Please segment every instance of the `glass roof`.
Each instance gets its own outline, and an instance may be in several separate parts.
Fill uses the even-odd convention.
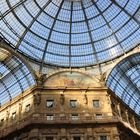
[[[132,49],[138,44],[140,43],[140,0],[73,0],[0,0],[0,36],[10,43],[13,48],[19,52],[38,62],[42,64],[49,64],[58,66],[71,67],[81,67],[86,66],[93,65],[105,62],[113,59],[124,54]]]
[[[34,78],[28,68],[15,56],[14,56],[8,52],[0,48],[0,54],[4,53],[3,54],[3,60],[1,56],[0,61],[0,105],[2,105],[7,102],[11,100],[15,97],[20,94],[31,86],[32,86],[36,83],[35,82]]]
[[[115,92],[115,94],[121,98],[124,102],[138,114],[140,115],[140,53],[138,53],[133,55],[132,55],[128,57],[123,60],[118,64],[115,67],[110,74],[107,80],[107,85],[111,90]]]

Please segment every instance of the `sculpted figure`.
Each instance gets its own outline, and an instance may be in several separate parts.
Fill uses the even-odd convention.
[[[21,113],[22,109],[22,103],[19,103],[19,113]]]
[[[63,105],[64,105],[65,99],[64,94],[61,94],[60,97],[60,104]]]
[[[38,81],[38,85],[42,85],[40,86],[44,85],[44,83],[46,79],[46,75],[44,74],[39,77],[37,83]]]
[[[87,94],[84,94],[84,104],[88,104],[88,101]]]
[[[39,104],[40,106],[41,100],[41,95],[39,94],[35,94],[34,97],[34,104],[38,106]]]
[[[10,112],[8,110],[6,113],[6,120],[10,119],[9,118]]]

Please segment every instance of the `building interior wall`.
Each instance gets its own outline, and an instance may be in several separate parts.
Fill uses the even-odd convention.
[[[3,140],[123,140],[127,138],[127,140],[139,140],[140,137],[139,116],[126,105],[127,104],[122,103],[120,99],[116,97],[112,91],[107,89],[105,86],[99,88],[97,85],[94,87],[59,87],[45,86],[46,83],[49,83],[49,78],[44,81],[44,86],[39,85],[27,90],[21,95],[20,95],[10,102],[6,103],[5,105],[1,106],[0,114],[1,118],[0,131],[0,139]],[[66,82],[69,84],[69,81]]]

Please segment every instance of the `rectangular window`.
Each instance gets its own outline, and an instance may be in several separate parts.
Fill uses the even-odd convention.
[[[100,135],[100,140],[107,140],[107,136],[103,135],[101,137]]]
[[[13,112],[12,115],[12,116],[13,121],[16,117],[16,112]]]
[[[78,114],[71,114],[71,119],[74,120],[78,120],[79,118]]]
[[[47,116],[47,120],[54,120],[54,115],[52,114],[48,114]]]
[[[4,121],[4,119],[1,119],[0,125],[3,125]]]
[[[81,140],[80,136],[75,136],[74,135],[73,140]]]
[[[76,108],[77,106],[77,100],[70,100],[70,107],[72,108]]]
[[[102,114],[96,114],[96,118],[99,119],[103,118],[102,117]]]
[[[61,138],[61,140],[68,140],[65,138]]]
[[[4,119],[1,119],[1,122],[4,122]]]
[[[46,107],[49,108],[53,108],[54,106],[54,100],[46,100]]]
[[[53,140],[53,137],[51,136],[47,137],[46,136],[46,140]]]
[[[30,110],[30,104],[28,104],[27,106],[26,104],[25,111],[25,112],[29,112]]]
[[[93,107],[95,108],[99,108],[100,106],[100,101],[98,100],[93,100]]]

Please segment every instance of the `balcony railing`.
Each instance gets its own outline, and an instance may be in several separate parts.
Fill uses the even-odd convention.
[[[24,118],[20,119],[10,120],[10,122],[3,122],[4,124],[0,126],[0,137],[6,136],[7,135],[17,130],[19,130],[31,124],[52,124],[50,125],[63,124],[71,125],[78,124],[91,124],[100,123],[98,124],[107,123],[115,123],[120,122],[120,118],[119,118],[116,116],[108,116],[106,115],[98,117],[92,115],[88,115],[84,116],[83,114],[79,114],[78,116],[71,116],[71,114],[53,114],[53,116],[50,115],[49,117],[45,114],[34,113],[27,116],[23,119]],[[136,132],[136,130],[132,128],[131,129],[131,130]],[[139,134],[138,130],[137,133],[138,134]],[[129,125],[128,122],[127,125]],[[121,122],[124,123],[126,122]]]
[[[118,122],[118,121],[117,117],[111,116],[103,116],[99,118],[94,116],[88,115],[90,116],[82,116],[80,115],[76,117],[69,116],[72,114],[68,114],[61,116],[57,117],[58,113],[55,117],[55,113],[54,116],[49,117],[45,114],[32,114],[27,117],[23,119],[19,120],[11,120],[10,123],[6,122],[0,127],[0,137],[5,136],[15,131],[23,128],[31,124],[56,124],[77,124],[100,123],[107,123]]]

